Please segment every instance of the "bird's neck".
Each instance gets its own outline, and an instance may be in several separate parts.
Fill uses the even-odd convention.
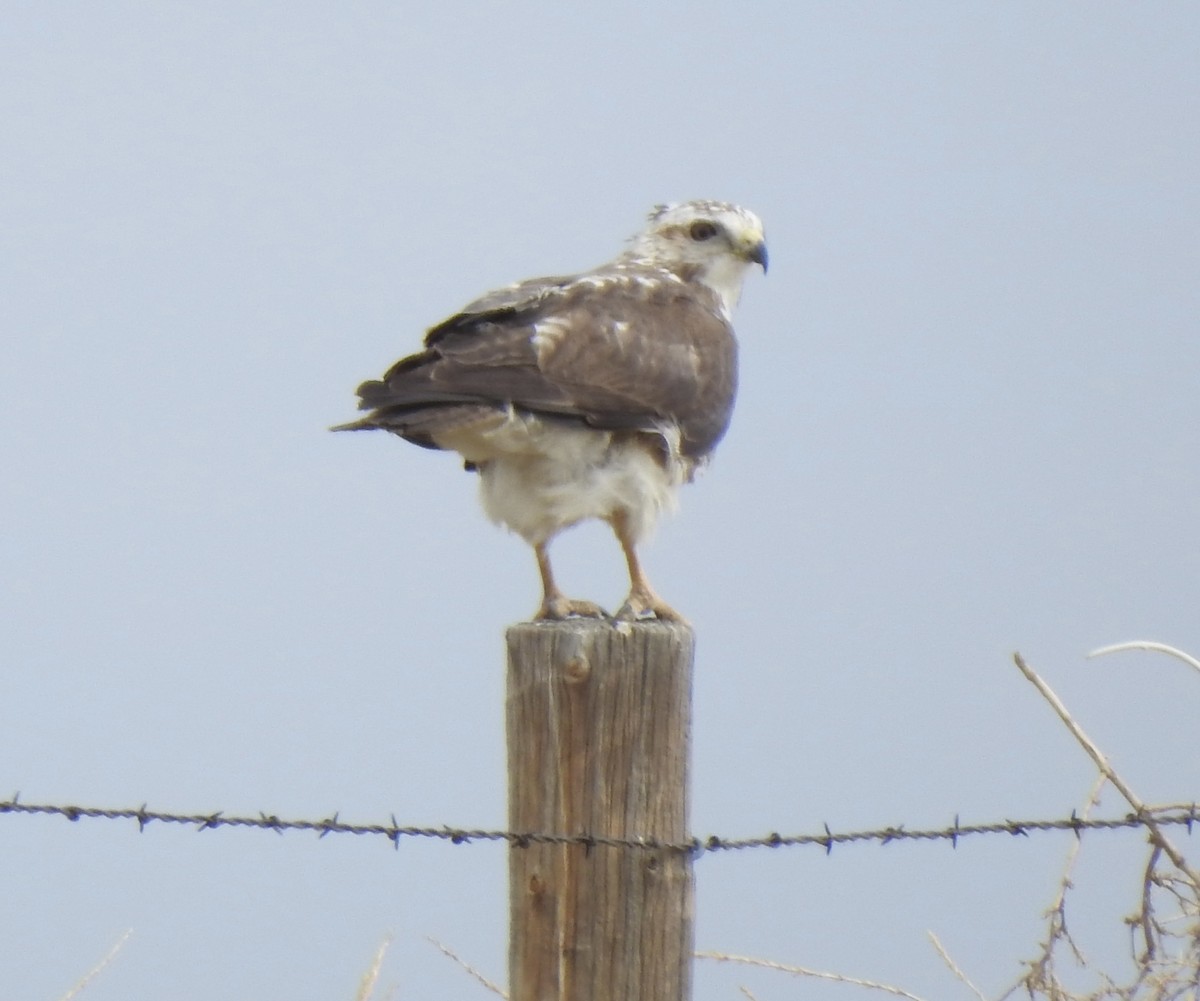
[[[748,267],[747,263],[731,257],[725,257],[703,263],[672,261],[657,259],[653,256],[635,252],[636,247],[618,259],[618,267],[659,269],[670,272],[685,282],[703,285],[713,293],[723,314],[727,320],[731,319],[733,310],[740,299],[743,285]]]

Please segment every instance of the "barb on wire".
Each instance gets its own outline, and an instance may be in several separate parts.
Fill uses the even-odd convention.
[[[952,827],[911,830],[904,825],[850,832],[832,832],[826,823],[821,833],[782,835],[776,832],[760,837],[733,839],[714,835],[681,842],[665,842],[650,838],[616,838],[582,832],[577,834],[398,825],[393,814],[390,824],[359,824],[342,821],[337,812],[325,819],[286,820],[261,811],[258,816],[227,816],[224,812],[180,814],[150,810],[144,804],[137,808],[106,808],[21,802],[17,793],[10,800],[0,802],[0,814],[61,816],[75,823],[82,819],[134,820],[142,832],[152,822],[189,826],[198,831],[237,827],[276,831],[313,831],[321,838],[334,834],[385,837],[397,849],[402,839],[424,838],[447,841],[457,845],[483,841],[500,842],[523,848],[533,845],[577,845],[692,854],[749,849],[816,846],[831,854],[834,845],[873,842],[884,845],[899,841],[949,841],[954,848],[965,837],[1002,834],[1027,838],[1032,832],[1072,831],[1078,838],[1083,831],[1185,826],[1189,835],[1200,820],[1200,806],[1195,802],[1165,806],[1110,818],[1081,817],[1073,810],[1070,817],[1044,820],[1009,820],[978,824],[962,824],[957,814]]]

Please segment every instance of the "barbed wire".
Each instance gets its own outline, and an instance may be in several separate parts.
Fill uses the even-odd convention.
[[[1081,818],[1073,811],[1069,817],[1045,820],[1009,820],[980,824],[962,824],[956,815],[952,826],[933,829],[910,829],[903,825],[849,832],[833,832],[826,823],[822,833],[784,835],[773,833],[753,838],[699,837],[682,842],[661,841],[653,838],[620,838],[584,833],[520,832],[492,829],[400,826],[392,814],[390,824],[366,824],[342,822],[337,813],[321,820],[288,820],[261,811],[257,816],[226,816],[224,812],[179,814],[140,808],[106,808],[20,802],[19,793],[0,803],[0,814],[60,816],[74,822],[81,819],[136,820],[140,832],[153,822],[189,826],[199,831],[236,827],[268,830],[316,832],[320,838],[333,834],[385,837],[398,849],[401,840],[422,838],[447,841],[457,845],[478,842],[505,842],[518,848],[536,845],[573,845],[675,852],[698,856],[710,852],[806,846],[819,846],[829,855],[835,845],[872,842],[884,845],[900,841],[948,841],[955,849],[960,838],[1004,834],[1014,837],[1052,831],[1072,831],[1078,838],[1085,831],[1141,828],[1151,826],[1186,826],[1189,836],[1200,819],[1198,803],[1172,805],[1112,818]]]

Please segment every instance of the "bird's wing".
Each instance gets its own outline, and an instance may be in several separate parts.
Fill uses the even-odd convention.
[[[577,281],[578,275],[530,278],[489,292],[467,304],[458,312],[427,331],[424,341],[426,348],[431,346],[453,331],[462,329],[484,320],[510,319],[519,316],[526,316],[543,306],[547,301],[559,297]]]
[[[571,279],[535,279],[485,296],[428,332],[425,350],[400,361],[381,379],[359,386],[360,407],[373,412],[356,426],[386,427],[403,434],[404,412],[467,404],[513,405],[530,411],[574,417],[596,428],[656,431],[667,422],[679,426],[683,453],[696,458],[711,450],[723,434],[731,414],[736,382],[736,343],[711,291],[658,270],[610,269]]]

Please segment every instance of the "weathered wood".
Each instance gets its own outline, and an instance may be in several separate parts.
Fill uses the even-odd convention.
[[[618,627],[603,621],[575,619],[560,623],[524,623],[508,629],[507,733],[509,764],[509,827],[516,831],[649,839],[678,844],[687,839],[693,634],[687,626],[650,622]],[[678,851],[621,847],[534,844],[510,848],[510,1001],[687,1001],[691,993],[694,894],[691,857]]]

